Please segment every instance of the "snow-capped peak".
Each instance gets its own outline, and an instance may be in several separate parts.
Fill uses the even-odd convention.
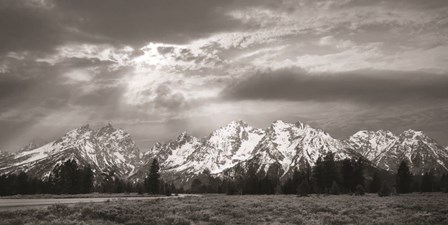
[[[271,125],[272,128],[276,128],[281,129],[288,128],[292,126],[293,126],[293,124],[285,122],[281,120],[275,120]]]
[[[116,170],[116,174],[126,177],[141,163],[139,150],[128,134],[123,129],[114,129],[110,124],[95,132],[88,124],[68,132],[56,140],[41,147],[15,154],[13,159],[6,165],[0,165],[0,172],[8,173],[17,170],[23,170],[28,171],[37,176],[48,175],[54,166],[63,161],[73,159],[82,164],[88,164],[92,166],[94,170],[99,173],[111,170]]]
[[[98,136],[100,136],[104,134],[109,134],[114,132],[115,131],[117,130],[109,123],[107,125],[99,129],[96,134]]]
[[[177,140],[176,138],[177,142],[182,142],[186,141],[191,138],[193,137],[191,136],[185,131],[183,131],[177,138]]]
[[[395,142],[390,145],[380,156],[376,162],[379,167],[392,171],[396,171],[400,162],[404,160],[408,162],[412,172],[415,174],[420,174],[434,169],[439,171],[448,170],[448,154],[441,145],[421,131],[417,131],[410,129],[400,134]]]
[[[348,156],[347,147],[344,143],[332,137],[326,132],[320,129],[313,128],[307,124],[300,122],[292,123],[288,123],[278,120],[272,123],[270,127],[266,130],[266,134],[257,146],[256,148],[258,164],[263,164],[268,165],[277,164],[281,166],[285,173],[294,168],[303,168],[314,165],[317,159],[328,152],[332,152],[336,154],[336,159],[341,159]]]
[[[358,152],[363,156],[368,159],[372,161],[376,161],[381,154],[393,143],[399,138],[390,131],[386,130],[371,131],[367,130],[362,130],[357,132],[353,135],[348,138],[345,142],[350,145],[352,149],[356,150]]]

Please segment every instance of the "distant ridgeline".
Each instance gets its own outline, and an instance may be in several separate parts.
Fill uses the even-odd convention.
[[[158,143],[144,153],[140,151],[128,133],[109,124],[97,130],[93,130],[87,125],[71,131],[54,141],[39,147],[30,144],[19,152],[8,154],[0,154],[0,194],[68,193],[66,194],[97,192],[134,192],[165,193],[189,191],[198,193],[209,192],[250,194],[299,193],[360,193],[365,191],[378,192],[381,188],[404,193],[411,191],[446,191],[446,179],[448,160],[448,150],[420,131],[408,130],[397,136],[389,131],[360,131],[345,140],[339,140],[332,137],[326,132],[303,123],[287,123],[275,120],[267,129],[256,129],[241,121],[234,121],[214,131],[207,137],[200,139],[183,132],[175,139],[164,144]]]

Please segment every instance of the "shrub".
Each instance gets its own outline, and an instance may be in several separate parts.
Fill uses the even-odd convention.
[[[359,184],[356,186],[355,195],[365,195],[365,191],[364,186],[363,186]]]
[[[87,206],[88,207],[83,207],[81,210],[81,214],[82,218],[90,218],[94,217],[95,212],[94,211],[91,207]]]
[[[71,214],[71,210],[70,209],[67,205],[60,204],[56,204],[48,207],[48,211],[53,214],[57,216],[67,216]]]
[[[386,196],[390,196],[392,192],[391,187],[390,189],[389,185],[385,184],[383,184],[379,192],[378,193],[379,196],[382,197]]]
[[[189,225],[192,223],[187,219],[182,217],[176,216],[168,216],[170,217],[166,217],[165,220],[166,224],[175,225]]]

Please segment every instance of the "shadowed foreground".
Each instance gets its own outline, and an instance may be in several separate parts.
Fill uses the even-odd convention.
[[[200,197],[193,197],[160,199],[149,201],[128,201],[122,200],[91,204],[59,205],[54,205],[39,209],[32,209],[0,212],[0,224],[139,224],[448,224],[448,195],[439,193],[433,194],[413,194],[381,198],[376,195],[358,196],[341,195],[337,196],[314,196],[301,198],[291,195],[243,196],[207,195]]]

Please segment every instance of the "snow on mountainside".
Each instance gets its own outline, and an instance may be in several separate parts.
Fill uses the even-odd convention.
[[[180,167],[171,169],[171,171],[184,171],[188,173],[196,173],[201,172],[207,169],[213,174],[221,173],[223,171],[234,166],[241,161],[245,161],[252,157],[254,148],[264,134],[263,130],[254,128],[241,121],[233,121],[226,126],[218,129],[213,132],[203,141],[201,146],[193,151],[191,155],[188,156],[186,161]]]
[[[272,166],[277,166],[285,173],[296,167],[302,168],[313,165],[318,157],[329,151],[336,153],[336,159],[340,159],[348,157],[359,156],[348,148],[349,146],[338,140],[333,138],[327,133],[321,130],[312,128],[308,125],[299,122],[295,124],[285,123],[278,120],[265,130],[254,128],[241,121],[234,121],[225,126],[220,128],[201,141],[195,138],[189,138],[194,143],[188,142],[180,142],[179,138],[166,144],[157,144],[145,155],[150,156],[157,156],[160,161],[162,170],[167,173],[178,173],[190,175],[199,174],[205,170],[209,171],[213,174],[219,175],[236,167],[245,167],[248,163],[259,165],[262,170],[266,171]],[[173,156],[182,151],[182,156]],[[150,164],[148,156],[147,163]]]
[[[158,158],[162,173],[170,179],[188,179],[207,170],[212,174],[220,176],[227,176],[246,169],[250,166],[257,165],[260,171],[284,175],[290,172],[295,168],[301,169],[314,165],[318,158],[323,156],[328,152],[334,152],[336,160],[363,157],[371,161],[373,165],[386,170],[395,172],[401,160],[407,160],[410,164],[412,172],[419,174],[433,169],[444,172],[448,171],[448,150],[440,145],[435,141],[419,131],[408,130],[397,136],[388,131],[359,131],[344,141],[336,139],[326,132],[303,123],[286,123],[279,120],[274,122],[266,129],[256,129],[241,121],[234,121],[214,131],[207,137],[200,139],[183,132],[175,139],[164,144],[158,143],[147,152],[142,154],[128,133],[121,129],[116,129],[110,124],[97,130],[93,130],[87,125],[71,131],[54,141],[37,148],[31,144],[14,154],[0,153],[0,174],[16,173],[20,171],[28,172],[31,176],[44,177],[48,176],[55,166],[69,159],[73,159],[82,165],[90,165],[96,174],[106,173],[113,170],[120,177],[135,180],[144,179],[153,158]]]
[[[397,136],[388,131],[379,130],[381,131],[360,131],[353,135],[346,141],[352,148],[360,153],[378,167],[390,171],[396,171],[401,161],[406,160],[409,164],[411,171],[415,174],[421,174],[433,170],[446,173],[448,164],[448,151],[435,141],[420,131],[408,130]]]
[[[39,147],[38,145],[33,142],[30,142],[30,143],[18,150],[20,151],[17,152],[22,152],[31,150]]]
[[[356,149],[362,156],[371,161],[375,163],[380,155],[393,143],[399,138],[391,132],[385,130],[371,131],[363,130],[357,132],[346,140],[344,141],[348,144],[354,149]]]
[[[441,172],[446,172],[448,169],[448,151],[435,141],[420,131],[408,130],[400,134],[397,140],[388,147],[379,157],[376,165],[390,171],[396,171],[400,162],[405,159],[408,162],[412,172],[415,174],[421,174],[433,170]]]
[[[166,170],[180,166],[187,161],[187,157],[191,155],[195,150],[201,146],[201,141],[195,137],[191,136],[185,132],[184,132],[179,135],[177,139],[164,144],[157,143],[152,150],[147,153],[153,153],[153,155],[158,157],[161,162],[161,166]]]
[[[313,128],[306,124],[299,122],[294,124],[285,122],[278,120],[273,123],[266,131],[266,135],[261,140],[254,150],[255,155],[254,158],[255,163],[264,166],[266,172],[270,165],[275,164],[280,165],[284,172],[288,172],[293,168],[299,168],[299,169],[314,165],[318,158],[324,155],[328,152],[334,152],[336,159],[359,156],[349,150],[349,146],[338,140],[333,138],[326,132],[322,130]]]
[[[0,162],[0,173],[13,173],[19,171],[24,171],[38,177],[47,177],[55,166],[67,160],[72,159],[76,160],[81,165],[91,165],[96,174],[104,173],[113,170],[120,176],[125,177],[129,176],[141,162],[139,150],[129,135],[121,129],[115,129],[110,124],[96,131],[92,130],[88,125],[82,127],[71,131],[54,141],[37,148],[17,153]]]

